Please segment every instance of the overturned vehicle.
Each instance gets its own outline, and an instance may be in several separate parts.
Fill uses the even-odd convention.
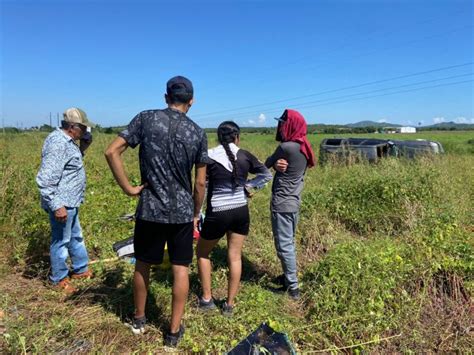
[[[435,141],[421,140],[389,140],[369,138],[327,138],[322,141],[320,145],[320,162],[323,164],[331,161],[344,162],[356,162],[360,160],[367,160],[370,162],[376,162],[382,158],[391,156],[396,157],[404,157],[412,159],[417,157],[445,153],[441,143]]]

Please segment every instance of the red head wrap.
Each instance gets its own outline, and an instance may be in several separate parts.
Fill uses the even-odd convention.
[[[303,116],[298,112],[294,110],[286,109],[279,124],[279,132],[283,142],[291,141],[296,142],[300,144],[300,149],[301,153],[305,156],[308,162],[308,167],[313,167],[315,164],[315,159],[313,151],[309,142],[306,137],[307,133],[307,125],[305,120]]]

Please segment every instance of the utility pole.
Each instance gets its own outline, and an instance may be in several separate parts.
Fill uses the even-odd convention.
[[[57,127],[60,127],[59,113],[57,113]]]
[[[2,121],[3,133],[5,136],[5,126],[4,115],[2,115]]]
[[[52,129],[52,115],[50,111],[49,116],[49,125]]]

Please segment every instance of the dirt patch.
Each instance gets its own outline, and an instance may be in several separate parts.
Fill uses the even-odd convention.
[[[24,277],[20,274],[4,275],[0,285],[1,304],[0,311],[2,315],[0,330],[3,330],[2,343],[0,347],[2,353],[35,352],[35,351],[61,353],[108,352],[127,353],[139,350],[157,350],[157,344],[161,344],[162,336],[162,331],[151,323],[147,328],[147,333],[142,337],[133,337],[129,329],[123,324],[121,316],[116,312],[117,308],[106,307],[100,300],[123,296],[118,289],[103,284],[104,278],[88,281],[81,281],[78,285],[80,291],[72,296],[68,296],[48,285],[42,279],[28,278]],[[116,302],[123,304],[124,312],[134,305],[129,297],[124,297]]]

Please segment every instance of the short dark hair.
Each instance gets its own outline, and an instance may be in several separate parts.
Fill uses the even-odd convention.
[[[171,104],[180,103],[186,104],[187,103],[193,99],[193,94],[185,93],[167,93],[167,94],[169,101]]]

